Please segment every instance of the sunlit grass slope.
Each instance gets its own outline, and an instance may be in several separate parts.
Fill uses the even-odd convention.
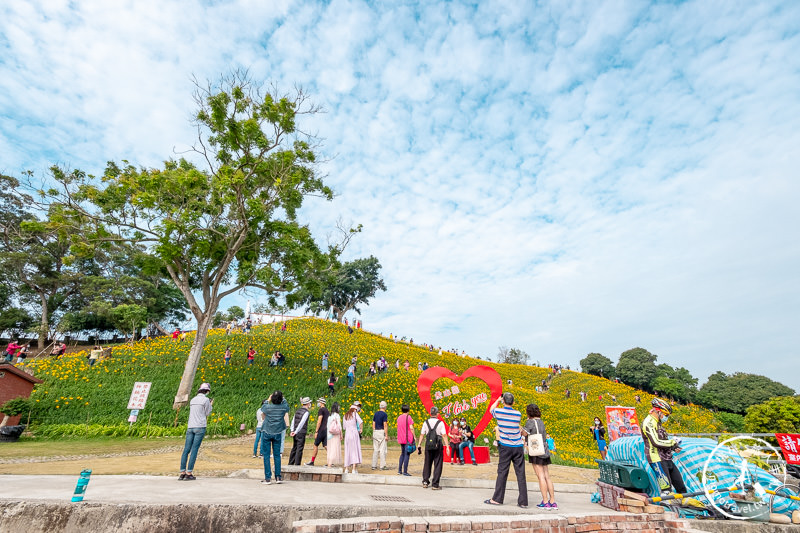
[[[398,416],[402,403],[409,403],[414,420],[424,419],[423,408],[416,391],[417,363],[426,361],[429,366],[444,366],[458,374],[476,364],[487,364],[500,372],[504,384],[511,379],[519,407],[531,402],[539,404],[549,431],[557,442],[559,462],[593,467],[596,453],[588,427],[594,416],[602,416],[604,406],[611,404],[610,395],[616,395],[617,404],[633,406],[636,393],[642,397],[642,405],[636,408],[642,421],[652,396],[627,386],[578,372],[566,371],[550,380],[550,392],[541,393],[534,390],[548,375],[548,368],[497,364],[447,353],[441,354],[359,330],[349,335],[346,326],[317,319],[290,320],[286,333],[270,326],[256,326],[249,335],[238,333],[226,336],[223,330],[211,330],[195,380],[195,391],[201,382],[211,383],[214,411],[208,422],[210,434],[239,434],[241,423],[254,427],[256,409],[273,390],[280,389],[294,408],[302,396],[327,397],[329,405],[336,400],[345,408],[357,399],[362,402],[368,423],[381,400],[388,401],[390,421]],[[182,435],[189,410],[172,411],[172,404],[193,337],[182,343],[166,338],[142,341],[131,346],[114,347],[113,356],[89,368],[84,353],[71,354],[58,360],[38,360],[30,363],[43,382],[32,395],[36,407],[30,418],[36,434],[44,436],[73,435]],[[695,406],[676,406],[669,428],[676,432],[705,432],[719,429],[710,412]],[[132,428],[128,426],[126,406],[135,381],[153,382],[147,405]],[[458,386],[459,394],[435,402],[440,408],[455,400],[462,402],[489,390],[480,380],[471,377]],[[383,356],[390,363],[389,371],[367,378],[368,364]],[[355,389],[348,389],[345,375],[352,356],[358,357],[358,374]],[[269,367],[270,354],[278,349],[288,357],[285,368]],[[473,426],[488,406],[486,402],[463,413]],[[340,378],[335,397],[328,397],[327,379],[332,369]],[[259,352],[253,365],[247,366],[245,353],[250,345]],[[434,392],[451,388],[454,382],[442,379],[433,384]],[[234,353],[230,366],[224,366],[223,353],[228,344]],[[330,354],[329,371],[322,371],[321,358],[326,351]],[[493,423],[478,440],[493,440]],[[587,391],[589,400],[581,403],[578,392]],[[412,367],[409,373],[401,369],[406,358]],[[394,363],[399,358],[401,370],[396,372]],[[570,399],[564,397],[565,388],[572,392]]]

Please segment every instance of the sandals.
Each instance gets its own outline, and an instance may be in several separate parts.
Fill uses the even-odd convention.
[[[497,506],[503,505],[501,503],[495,502],[490,499],[488,499],[483,502],[485,504]]]

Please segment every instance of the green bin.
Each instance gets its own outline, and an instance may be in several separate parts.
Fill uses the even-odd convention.
[[[596,460],[599,466],[600,472],[600,480],[604,482],[612,485],[630,489],[643,490],[649,488],[649,479],[646,472],[642,469],[634,465],[630,465],[611,461]]]

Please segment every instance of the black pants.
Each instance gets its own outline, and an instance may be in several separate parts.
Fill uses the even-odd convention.
[[[686,493],[686,488],[681,475],[677,467],[672,460],[662,460],[661,462],[664,470],[670,480],[671,483],[676,492],[681,493]]]
[[[492,499],[498,503],[503,503],[510,466],[513,463],[515,474],[517,478],[519,494],[518,501],[518,505],[528,505],[528,499],[525,468],[523,451],[523,447],[517,447],[499,446],[499,457],[495,490]]]
[[[293,438],[293,445],[289,456],[288,465],[302,465],[302,457],[304,449],[306,437],[306,432],[301,434],[296,434]]]
[[[426,447],[424,454],[423,479],[423,483],[426,484],[430,483],[435,487],[439,486],[443,465],[443,448],[441,447],[435,450],[430,450]],[[433,475],[432,484],[431,482],[431,467],[433,467]]]

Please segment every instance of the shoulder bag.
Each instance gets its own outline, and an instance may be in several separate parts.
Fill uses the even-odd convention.
[[[545,443],[543,434],[539,432],[538,425],[534,419],[534,424],[536,432],[528,435],[527,440],[527,449],[529,457],[545,457],[548,453],[548,449]]]

